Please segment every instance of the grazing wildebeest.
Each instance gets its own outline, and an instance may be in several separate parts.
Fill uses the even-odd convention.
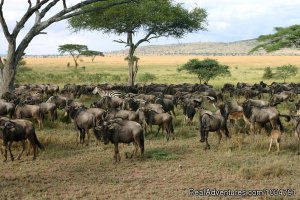
[[[36,105],[30,105],[22,104],[18,104],[15,109],[15,114],[17,119],[29,118],[33,118],[37,120],[40,129],[41,128],[43,127],[43,117],[44,119],[43,113],[40,108],[40,106]]]
[[[139,122],[139,114],[137,112],[133,111],[125,110],[120,110],[113,109],[109,110],[107,117],[109,119],[118,118],[122,118],[123,120],[127,120]]]
[[[0,116],[4,116],[9,115],[9,116],[11,119],[13,115],[15,110],[15,104],[10,102],[8,102],[0,101]]]
[[[278,94],[274,94],[271,98],[270,100],[270,104],[271,106],[275,106],[279,104],[280,104],[280,103],[285,101],[287,105],[288,105],[287,101],[290,100],[288,101],[293,101],[293,99],[294,93],[290,91],[284,91]]]
[[[144,109],[144,113],[145,121],[149,126],[154,125],[159,125],[158,132],[157,130],[156,136],[157,136],[161,127],[162,127],[162,133],[165,127],[167,134],[167,140],[169,140],[170,133],[172,133],[174,134],[174,130],[172,122],[172,117],[170,114],[166,113],[157,113],[156,111],[147,109]],[[174,139],[174,135],[173,136]]]
[[[123,102],[122,109],[125,110],[129,110],[136,111],[139,107],[139,103],[133,98],[125,98]]]
[[[85,134],[89,135],[88,136],[88,140],[86,145],[90,144],[89,143],[90,138],[89,129],[94,128],[96,125],[96,118],[93,114],[86,111],[86,108],[79,107],[68,107],[64,109],[66,110],[65,116],[66,115],[70,114],[69,115],[74,121],[75,128],[76,128],[79,130],[80,144],[84,144]],[[78,145],[78,138],[76,138],[76,141]]]
[[[265,107],[261,108],[250,105],[252,104],[248,101],[243,102],[243,108],[244,114],[247,120],[251,123],[250,129],[254,134],[255,125],[257,124],[265,126],[265,124],[270,123],[273,129],[279,129],[283,133],[284,129],[279,117],[285,117],[288,122],[290,120],[290,116],[284,115],[279,114],[279,113],[276,108],[272,107]],[[259,134],[261,130],[262,129],[259,129]]]
[[[224,105],[221,105],[219,106],[220,110],[220,114],[210,114],[207,112],[202,112],[203,114],[199,116],[200,126],[200,135],[201,137],[200,142],[206,142],[205,150],[208,149],[210,149],[210,146],[208,142],[208,133],[210,132],[214,132],[216,131],[219,136],[219,142],[218,140],[219,145],[222,137],[221,131],[222,132],[227,136],[225,137],[230,138],[229,133],[227,126],[227,121],[228,113],[226,113]]]
[[[278,153],[280,150],[280,145],[281,135],[281,131],[276,129],[272,129],[271,134],[270,144],[268,152],[270,152],[273,142],[274,139],[276,145]]]
[[[3,145],[5,149],[4,154],[5,159],[3,160],[6,161],[7,159],[7,150],[8,148],[11,158],[12,162],[14,159],[14,157],[11,151],[11,147],[13,142],[16,141],[16,142],[21,141],[22,143],[22,150],[20,154],[18,155],[17,159],[20,159],[22,155],[25,150],[25,143],[28,139],[30,143],[33,148],[33,160],[36,159],[37,153],[37,147],[38,147],[43,150],[43,147],[39,141],[38,141],[33,124],[29,121],[20,119],[12,120],[1,118],[0,121],[0,137],[3,141]]]
[[[55,104],[56,103],[41,103],[40,105],[40,109],[42,113],[43,117],[44,115],[45,117],[48,112],[50,116],[51,121],[52,120],[53,121],[57,119],[57,108]]]
[[[74,100],[67,98],[69,97],[60,96],[61,95],[57,96],[53,96],[49,97],[49,99],[45,102],[48,103],[53,103],[58,107],[56,108],[62,109],[64,108],[72,102]]]
[[[139,123],[132,121],[114,119],[116,120],[111,120],[107,122],[105,121],[102,126],[99,126],[94,129],[98,130],[93,132],[96,134],[99,134],[101,131],[104,144],[109,144],[109,140],[113,145],[114,143],[114,156],[115,162],[120,161],[121,159],[118,146],[119,143],[125,143],[129,144],[129,143],[133,142],[135,148],[133,152],[131,157],[135,154],[137,153],[138,147],[139,146],[141,152],[141,156],[143,156],[144,152],[144,138],[143,129]],[[98,135],[97,138],[101,137],[102,136]]]
[[[165,98],[157,98],[155,101],[156,104],[158,104],[162,105],[163,109],[165,112],[169,112],[171,111],[173,115],[174,116],[175,116],[174,105],[172,100]]]

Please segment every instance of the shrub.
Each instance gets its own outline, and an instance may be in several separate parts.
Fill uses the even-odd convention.
[[[266,67],[264,70],[263,79],[269,79],[273,78],[274,74],[272,71],[273,70],[269,67]]]
[[[148,72],[145,73],[141,75],[140,75],[138,79],[139,79],[139,81],[143,82],[147,82],[156,80],[156,78],[157,78],[155,74],[152,74]]]

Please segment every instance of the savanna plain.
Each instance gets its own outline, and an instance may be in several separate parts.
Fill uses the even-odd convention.
[[[286,129],[282,139],[281,150],[278,154],[274,146],[269,154],[268,147],[270,139],[264,131],[261,135],[247,135],[243,131],[238,134],[233,126],[229,124],[231,138],[226,140],[224,136],[219,146],[217,142],[217,137],[216,133],[210,133],[208,139],[211,146],[211,150],[204,150],[204,144],[199,142],[199,129],[198,114],[196,115],[192,126],[184,126],[182,110],[179,106],[175,111],[177,116],[173,118],[176,139],[167,141],[161,133],[155,138],[156,127],[145,138],[145,155],[142,159],[139,155],[131,159],[126,159],[124,153],[132,151],[133,145],[120,145],[121,162],[114,164],[113,154],[114,149],[112,144],[107,145],[101,144],[97,145],[93,134],[89,146],[81,145],[76,145],[76,131],[72,122],[68,124],[61,122],[62,112],[59,112],[59,119],[54,122],[46,121],[44,130],[36,128],[37,135],[41,143],[45,146],[45,150],[40,151],[36,160],[32,162],[32,156],[24,156],[19,160],[0,163],[0,199],[199,199],[300,199],[300,156],[296,154],[298,141],[294,134],[294,122],[283,122]],[[123,56],[107,55],[103,57],[97,57],[93,63],[90,58],[82,58],[76,71],[70,57],[25,57],[26,67],[21,67],[17,75],[17,83],[52,83],[57,84],[62,88],[65,83],[85,84],[108,83],[127,83],[127,66]],[[220,77],[208,83],[217,88],[221,88],[225,82],[234,84],[238,82],[257,83],[261,81],[265,66],[275,67],[286,64],[300,65],[300,57],[294,56],[226,56],[222,57],[210,57],[218,60],[222,64],[230,65],[231,77]],[[141,56],[139,72],[136,82],[177,84],[184,83],[198,83],[197,77],[183,72],[177,72],[177,68],[192,58],[205,58],[198,56]],[[199,189],[208,188],[240,190],[286,189],[295,189],[295,196],[275,196],[267,195],[263,196],[205,197],[190,197],[189,188]],[[288,114],[288,109],[293,106],[293,102],[288,101],[289,105],[279,105],[278,108],[282,114]],[[77,100],[89,106],[91,102],[98,99],[95,95],[93,98],[83,97]],[[15,144],[12,149],[15,156],[21,149],[21,144]],[[299,82],[300,73],[287,82]],[[264,81],[269,84],[274,81],[282,82],[282,80],[273,79]],[[214,110],[210,105],[205,105],[207,109]],[[153,75],[151,79],[147,78],[147,73]]]

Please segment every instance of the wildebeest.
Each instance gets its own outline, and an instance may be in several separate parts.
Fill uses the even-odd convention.
[[[175,116],[174,105],[172,100],[165,98],[157,98],[155,101],[156,104],[158,104],[162,105],[162,107],[165,112],[169,112],[171,111],[173,115],[174,116]]]
[[[57,108],[55,104],[56,103],[42,103],[38,106],[40,106],[40,111],[41,111],[43,116],[47,116],[45,115],[49,113],[50,117],[50,118],[53,122],[56,118],[57,120]]]
[[[293,99],[292,99],[294,95],[294,93],[290,91],[284,91],[278,94],[274,94],[271,98],[270,100],[270,104],[271,106],[275,106],[279,104],[280,104],[280,103],[285,101],[287,103],[285,104],[289,104],[287,102],[288,100],[293,101]]]
[[[115,162],[120,161],[121,159],[118,146],[119,143],[125,143],[129,144],[129,143],[133,142],[135,148],[132,154],[132,156],[137,153],[137,149],[139,145],[139,147],[141,152],[141,156],[143,156],[144,152],[144,138],[143,129],[139,123],[132,121],[115,119],[107,122],[104,122],[102,126],[99,126],[95,128],[98,132],[93,132],[96,134],[99,134],[99,130],[102,134],[102,136],[104,144],[109,144],[109,140],[113,145],[114,143],[114,156]],[[98,135],[97,138],[102,137]]]
[[[45,102],[48,103],[53,103],[58,107],[56,108],[62,109],[64,108],[72,102],[74,100],[67,98],[69,97],[60,96],[61,95],[57,96],[53,96],[49,97],[49,99]]]
[[[96,118],[93,114],[86,111],[86,108],[79,107],[71,107],[73,106],[65,108],[66,112],[65,114],[66,116],[69,112],[70,118],[74,120],[75,129],[76,128],[79,130],[80,144],[84,144],[85,134],[89,135],[88,136],[88,140],[86,145],[90,144],[89,143],[90,138],[89,129],[94,128],[96,125]],[[76,140],[76,141],[78,145],[78,137]]]
[[[251,124],[250,128],[253,134],[255,127],[256,124],[262,125],[264,126],[265,124],[270,122],[271,125],[273,129],[278,129],[283,132],[285,130],[284,129],[279,117],[285,117],[288,122],[290,119],[290,117],[286,115],[280,115],[276,108],[272,107],[265,107],[261,108],[250,105],[252,104],[248,101],[243,102],[243,108],[244,114],[247,119]],[[259,132],[260,134],[260,130],[259,128]]]
[[[6,161],[7,159],[7,150],[8,148],[11,158],[12,162],[14,159],[14,157],[11,151],[11,147],[13,142],[16,141],[16,142],[21,141],[22,143],[22,150],[20,154],[18,155],[17,159],[20,159],[22,155],[25,150],[25,143],[28,139],[30,143],[33,148],[33,160],[36,159],[37,153],[37,147],[38,147],[43,150],[43,147],[39,141],[38,141],[33,124],[30,121],[21,119],[11,120],[1,118],[0,121],[0,136],[3,140],[3,145],[5,149],[4,154],[5,159],[3,160]]]
[[[125,110],[129,110],[136,111],[139,107],[139,103],[133,98],[125,98],[123,102],[122,109]]]
[[[8,115],[11,119],[13,115],[15,110],[15,104],[10,102],[0,101],[0,116],[4,116]]]
[[[206,149],[210,149],[210,146],[208,142],[208,133],[210,132],[214,132],[216,131],[219,136],[219,142],[218,140],[219,145],[222,137],[221,131],[222,132],[226,135],[227,138],[231,137],[229,136],[229,132],[227,126],[227,121],[228,113],[226,113],[224,106],[225,105],[220,105],[220,114],[210,114],[207,112],[201,112],[205,114],[200,115],[199,119],[200,123],[200,138],[201,136],[200,142],[206,142],[205,150]]]
[[[109,119],[118,118],[122,118],[123,120],[127,120],[139,122],[139,114],[137,112],[133,111],[125,110],[120,110],[112,109],[108,112],[107,117]]]
[[[41,128],[43,127],[43,117],[44,119],[43,113],[40,108],[40,106],[36,105],[30,105],[22,104],[18,104],[15,109],[15,114],[17,119],[29,118],[33,118],[37,120],[40,129]]]
[[[174,130],[172,121],[172,117],[170,114],[166,113],[157,113],[156,111],[147,109],[144,109],[144,113],[146,124],[150,126],[153,125],[159,125],[158,132],[157,130],[156,136],[157,136],[161,127],[162,127],[162,133],[164,128],[165,128],[167,133],[167,140],[169,140],[170,133],[172,133],[174,134]],[[174,135],[173,136],[174,139]]]

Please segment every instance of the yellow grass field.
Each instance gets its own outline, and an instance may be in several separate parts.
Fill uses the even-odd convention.
[[[215,80],[212,80],[210,83],[216,86],[220,86],[227,82],[235,83],[240,82],[248,82],[250,83],[259,82],[262,78],[264,68],[269,66],[274,67],[288,64],[292,64],[300,67],[300,56],[214,56],[209,57],[217,60],[222,64],[230,66],[232,76],[228,77],[219,77]],[[181,65],[185,63],[190,59],[195,58],[202,59],[207,58],[202,56],[141,56],[140,62],[139,75],[147,72],[156,75],[157,79],[153,82],[164,83],[197,83],[198,79],[194,76],[183,72],[178,73],[176,69]],[[126,82],[127,78],[127,64],[123,56],[109,55],[103,57],[96,57],[95,61],[91,63],[91,58],[81,58],[78,69],[82,69],[84,65],[86,70],[82,73],[94,74],[92,73],[105,73],[122,76],[120,82]],[[59,74],[60,73],[66,73],[73,69],[74,64],[71,57],[63,57],[43,58],[29,57],[26,58],[27,66],[33,69],[33,71],[39,72]],[[300,79],[300,74],[290,80],[296,82]],[[273,81],[283,81],[279,80],[273,79],[265,82],[270,83]],[[67,67],[68,62],[70,63],[71,67]]]

